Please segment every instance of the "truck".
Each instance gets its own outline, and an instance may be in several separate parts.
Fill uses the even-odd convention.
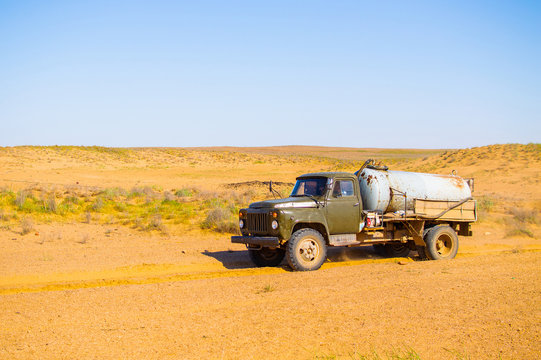
[[[251,261],[258,267],[277,266],[286,258],[291,269],[298,271],[318,270],[326,260],[328,247],[347,247],[371,245],[378,254],[395,257],[407,257],[411,251],[416,251],[422,260],[445,260],[454,258],[458,252],[459,236],[472,236],[471,224],[477,220],[477,203],[472,197],[474,178],[465,179],[456,175],[455,171],[449,175],[394,171],[370,159],[365,162],[356,173],[340,172],[324,172],[304,174],[298,177],[289,197],[256,202],[239,211],[239,225],[241,236],[231,236],[231,243],[246,244]]]

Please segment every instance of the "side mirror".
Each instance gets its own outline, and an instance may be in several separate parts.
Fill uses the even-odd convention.
[[[333,186],[333,181],[332,179],[328,179],[327,181],[327,185],[326,186],[327,190],[331,190]]]

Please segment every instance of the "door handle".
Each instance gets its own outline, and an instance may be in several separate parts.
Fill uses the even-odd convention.
[[[359,202],[356,203],[352,205],[355,206],[353,207],[359,206]]]

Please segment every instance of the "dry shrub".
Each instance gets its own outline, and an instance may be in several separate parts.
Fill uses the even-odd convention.
[[[154,191],[152,187],[146,186],[142,189],[143,194],[147,196],[148,197],[150,197],[154,198],[158,196],[158,194]]]
[[[492,211],[495,204],[495,202],[491,197],[487,196],[482,196],[482,197],[478,199],[478,209],[479,211],[490,212]]]
[[[92,209],[97,212],[98,212],[103,208],[104,204],[102,197],[97,197],[93,204],[92,205]]]
[[[539,224],[538,211],[534,209],[514,208],[511,208],[510,212],[513,216],[514,219],[519,223]]]
[[[539,224],[538,211],[535,209],[513,208],[509,210],[509,211],[513,218],[512,220],[507,222],[510,227],[506,234],[506,237],[519,236],[526,236],[531,238],[535,238],[533,231],[528,228],[528,224]]]
[[[190,197],[197,193],[198,192],[196,189],[192,188],[184,188],[177,190],[175,193],[176,196],[180,198]]]
[[[85,244],[87,243],[89,239],[89,235],[85,233],[85,234],[82,235],[79,241],[76,241],[81,244]]]
[[[28,192],[25,190],[21,190],[18,192],[17,193],[15,201],[15,205],[20,209],[22,209],[26,201],[27,195],[28,197]]]
[[[247,205],[252,202],[252,200],[256,195],[256,191],[252,189],[250,189],[243,192],[232,191],[223,195],[223,198],[232,203],[236,205],[238,205],[242,206]]]
[[[522,236],[526,236],[531,238],[535,238],[535,236],[532,231],[527,228],[523,227],[516,227],[506,232],[506,237]]]
[[[155,191],[150,186],[146,186],[144,187],[133,187],[128,195],[130,197],[140,197],[145,196],[147,200],[149,200],[154,199],[159,197],[159,194]]]
[[[27,234],[34,230],[34,223],[31,217],[26,216],[21,219],[21,223],[20,223],[22,231],[21,229],[22,236],[23,235]]]
[[[165,224],[163,224],[162,220],[162,216],[159,214],[155,214],[150,220],[149,224],[147,225],[146,230],[157,230],[163,233],[163,234],[167,234],[170,232],[169,231]]]
[[[163,225],[162,222],[162,218],[160,214],[155,214],[151,219],[149,224],[149,228],[152,229],[159,229],[159,227]]]
[[[257,290],[257,294],[263,293],[267,293],[275,291],[277,289],[271,284],[267,284],[258,291]]]
[[[217,198],[219,197],[218,193],[213,191],[202,190],[197,193],[197,198],[201,200],[208,200],[212,199]]]
[[[57,211],[57,206],[56,197],[54,193],[53,194],[49,194],[49,196],[45,199],[44,200],[44,207],[45,211],[50,212],[56,213]]]
[[[136,217],[133,221],[133,228],[136,229],[143,229],[144,227],[143,223],[143,219],[140,217]]]
[[[175,200],[175,196],[169,191],[165,191],[163,195],[165,201],[173,201]]]
[[[127,194],[126,190],[117,187],[115,188],[110,188],[104,189],[101,193],[101,195],[105,198],[109,200],[114,200],[116,197],[121,196],[126,196]]]
[[[208,212],[206,219],[201,224],[202,228],[209,229],[213,228],[215,225],[222,221],[223,221],[229,217],[229,215],[225,209],[221,208],[214,208]]]
[[[201,224],[201,228],[213,230],[222,233],[239,233],[237,222],[232,220],[230,211],[226,209],[220,207],[216,207],[209,211],[205,220]]]

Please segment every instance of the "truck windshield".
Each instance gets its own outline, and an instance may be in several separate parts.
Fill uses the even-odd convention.
[[[327,180],[326,178],[307,178],[305,179],[299,179],[296,183],[294,188],[290,196],[322,196],[324,193],[326,188]]]

